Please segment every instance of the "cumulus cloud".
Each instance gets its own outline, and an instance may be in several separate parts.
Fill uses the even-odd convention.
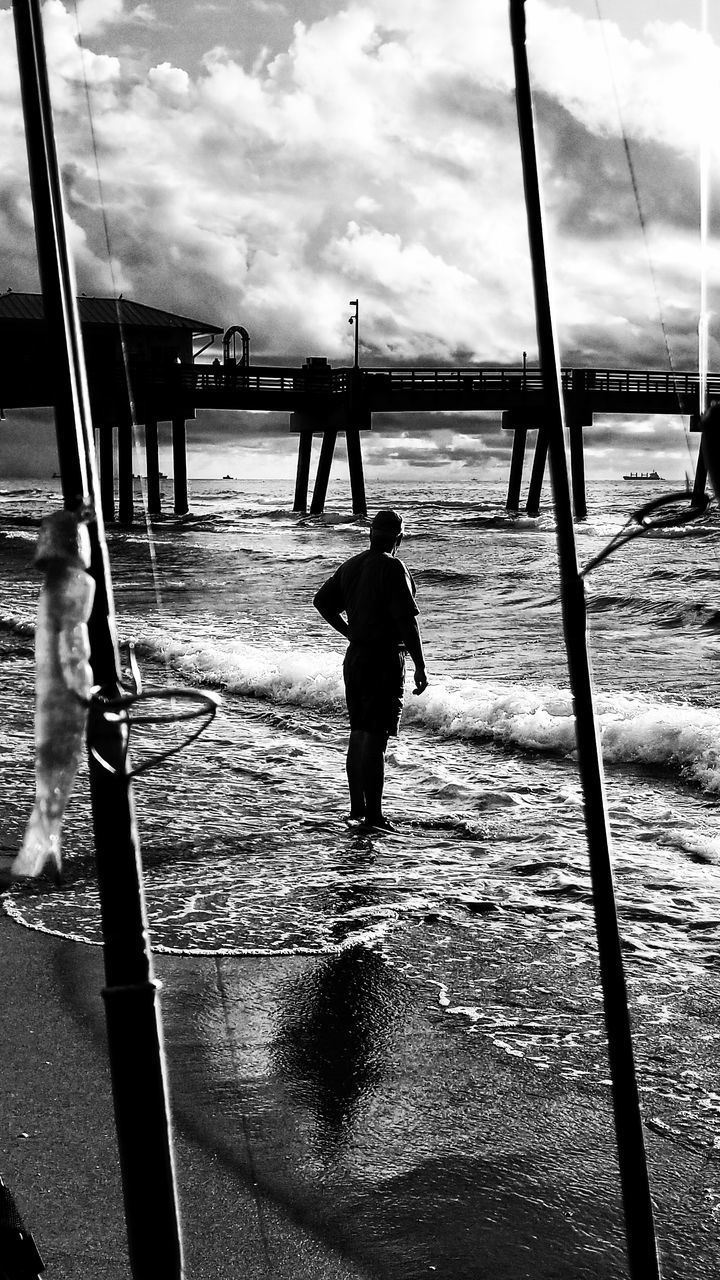
[[[164,62],[151,68],[148,74],[149,85],[159,98],[172,105],[176,105],[187,100],[190,90],[190,79],[187,72],[180,68],[173,67],[169,62]]]
[[[114,24],[123,18],[123,0],[77,0],[77,16],[79,29],[87,35],[94,35],[110,24]]]

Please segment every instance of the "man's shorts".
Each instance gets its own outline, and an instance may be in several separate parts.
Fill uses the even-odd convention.
[[[403,706],[405,675],[405,652],[395,649],[380,651],[367,649],[351,644],[346,653],[343,669],[345,684],[346,699],[351,729],[397,736]]]

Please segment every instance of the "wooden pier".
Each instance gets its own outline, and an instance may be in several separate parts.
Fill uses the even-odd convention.
[[[513,432],[506,505],[508,511],[538,515],[546,467],[545,398],[540,370],[523,366],[333,368],[325,358],[309,358],[300,366],[251,365],[248,332],[238,325],[224,331],[223,362],[199,363],[192,349],[199,336],[207,336],[204,350],[223,330],[217,326],[121,299],[79,298],[79,306],[86,356],[91,406],[98,444],[101,498],[105,519],[133,522],[133,426],[144,426],[149,513],[159,514],[161,503],[158,451],[158,422],[171,422],[175,514],[188,512],[186,425],[201,410],[287,411],[290,431],[299,435],[294,510],[323,513],[338,434],[346,437],[352,511],[359,515],[367,512],[360,433],[370,430],[374,413],[493,412],[500,416],[502,429]],[[563,396],[569,437],[574,512],[579,520],[587,515],[583,434],[596,414],[681,414],[689,416],[691,430],[699,430],[699,378],[696,372],[574,367],[562,369]],[[0,338],[5,356],[0,392],[3,409],[53,404],[53,356],[43,348],[44,325],[40,295],[0,294]],[[528,487],[523,503],[523,478],[529,431],[537,432]],[[693,493],[704,492],[707,473],[699,453]],[[313,440],[321,440],[313,491],[309,501]],[[720,377],[709,378],[709,399],[720,400]],[[243,339],[239,360],[234,342],[238,335]],[[119,504],[115,511],[115,474]]]

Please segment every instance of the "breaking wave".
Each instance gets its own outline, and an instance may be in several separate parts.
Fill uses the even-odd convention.
[[[544,753],[572,754],[575,749],[574,721],[570,691],[552,685],[502,684],[471,679],[440,678],[434,678],[422,698],[407,697],[404,723],[417,725],[445,738],[490,741],[506,747]],[[342,664],[338,654],[321,654],[309,648],[274,648],[237,642],[207,645],[147,640],[138,649],[170,661],[189,681],[223,689],[229,694],[336,712],[344,707]],[[720,794],[720,712],[677,701],[662,701],[636,694],[598,693],[596,700],[604,761],[671,770],[709,793]]]

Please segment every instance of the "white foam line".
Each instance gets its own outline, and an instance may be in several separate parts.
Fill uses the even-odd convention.
[[[3,900],[3,907],[6,915],[20,925],[30,930],[92,946],[100,946],[102,943],[77,934],[52,929],[40,924],[26,920],[12,901],[6,897]]]
[[[363,940],[354,937],[338,945],[329,944],[322,947],[274,948],[244,948],[222,947],[213,948],[175,947],[151,943],[151,952],[171,955],[204,956],[272,957],[313,956],[337,954]],[[99,947],[103,945],[102,941],[88,938],[79,934],[52,928],[25,918],[11,899],[4,898],[3,905],[6,914],[17,923],[26,929],[54,937],[91,946]]]

